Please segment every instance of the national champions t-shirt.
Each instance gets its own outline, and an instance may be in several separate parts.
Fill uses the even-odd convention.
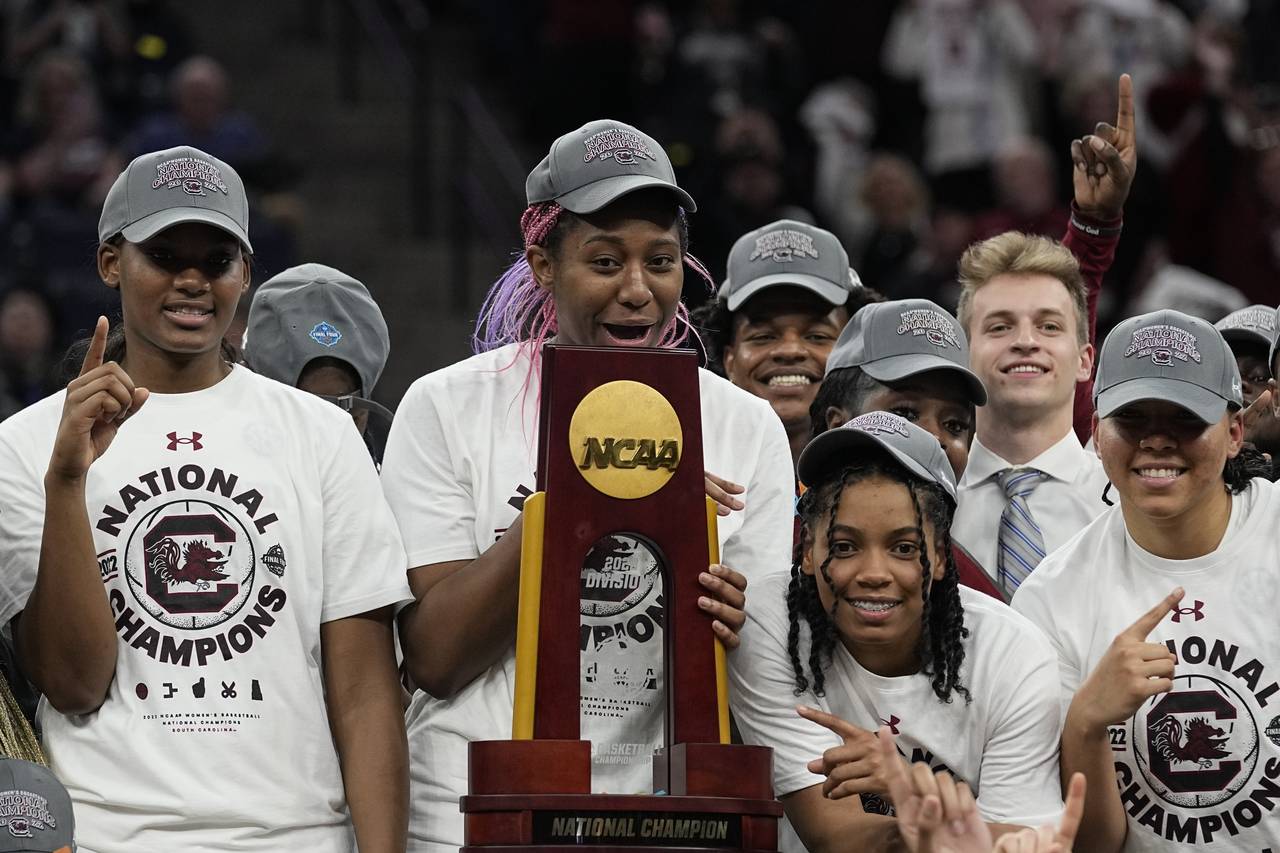
[[[1180,606],[1154,629],[1147,641],[1165,644],[1178,655],[1172,691],[1149,698],[1132,718],[1108,729],[1121,799],[1129,818],[1126,853],[1165,851],[1261,851],[1280,848],[1280,647],[1276,618],[1280,610],[1280,538],[1277,534],[1280,492],[1275,484],[1256,478],[1244,492],[1233,497],[1231,520],[1223,540],[1213,552],[1190,561],[1158,558],[1138,546],[1127,533],[1120,507],[1111,508],[1059,549],[1049,554],[1016,594],[1012,605],[1045,631],[1060,657],[1062,714],[1116,637],[1179,585],[1186,591]]]
[[[959,681],[972,695],[972,703],[956,692],[946,704],[934,693],[929,675],[884,677],[864,669],[842,643],[836,642],[822,697],[810,689],[798,695],[787,645],[789,625],[786,599],[790,573],[775,573],[749,589],[748,624],[741,633],[742,645],[729,657],[732,709],[745,742],[772,747],[775,795],[782,797],[823,782],[825,777],[808,772],[806,764],[841,742],[837,734],[796,714],[797,703],[819,708],[872,733],[886,725],[894,736],[899,750],[910,762],[927,762],[935,771],[945,769],[971,787],[984,820],[1033,827],[1056,820],[1062,808],[1058,770],[1059,722],[1055,691],[1057,671],[1053,651],[1038,630],[1006,605],[969,588],[959,587],[968,636]],[[798,652],[807,668],[811,645],[808,625],[801,619]],[[804,849],[788,824],[780,836],[782,850],[797,853]],[[888,813],[884,800],[868,794],[861,799],[867,811]]]
[[[211,388],[184,394],[152,394],[89,471],[86,490],[89,520],[118,638],[117,669],[103,706],[87,716],[65,717],[42,700],[39,717],[53,770],[73,796],[80,850],[89,853],[283,851],[346,853],[354,849],[340,771],[326,714],[320,624],[409,600],[402,545],[366,450],[348,415],[330,403],[236,367]],[[0,615],[6,620],[25,604],[37,572],[44,514],[44,478],[66,395],[59,391],[0,424]]]
[[[404,537],[409,567],[476,558],[494,544],[517,517],[535,485],[540,370],[517,345],[507,345],[424,376],[409,389],[397,412],[384,457],[382,484]],[[581,616],[581,732],[593,745],[593,789],[598,792],[633,793],[650,791],[652,751],[663,739],[664,696],[661,658],[664,599],[656,560],[641,541],[620,534],[602,541],[584,566]],[[699,370],[705,469],[746,487],[744,510],[719,519],[720,558],[752,580],[790,562],[793,489],[791,456],[783,427],[768,404],[716,376]],[[447,701],[416,692],[407,715],[412,783],[410,850],[451,852],[463,843],[463,823],[457,800],[467,791],[467,742],[511,737],[515,648]]]

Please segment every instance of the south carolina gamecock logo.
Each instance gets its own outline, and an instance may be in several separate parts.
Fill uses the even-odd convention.
[[[1154,792],[1169,803],[1182,807],[1201,808],[1217,805],[1231,798],[1249,781],[1258,759],[1259,746],[1257,725],[1246,702],[1233,688],[1214,678],[1202,674],[1176,677],[1173,692],[1154,697],[1143,706],[1133,720],[1133,741],[1139,768]]]
[[[163,623],[177,628],[196,629],[218,625],[239,611],[252,591],[255,562],[253,543],[244,526],[230,511],[214,504],[195,499],[169,503],[144,515],[129,536],[125,554],[125,569],[130,589],[142,608]]]

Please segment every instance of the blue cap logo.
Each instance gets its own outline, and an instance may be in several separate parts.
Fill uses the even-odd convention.
[[[309,336],[317,343],[326,347],[334,347],[342,338],[342,334],[338,329],[328,322],[320,322],[310,331]]]

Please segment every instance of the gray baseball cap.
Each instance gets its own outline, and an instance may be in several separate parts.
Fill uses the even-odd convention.
[[[526,182],[527,204],[553,201],[573,213],[587,214],[600,210],[620,197],[642,189],[658,187],[672,191],[680,205],[690,212],[697,210],[693,198],[676,184],[674,170],[662,146],[651,137],[631,126],[614,120],[596,120],[556,139],[548,154],[530,173]]]
[[[98,239],[103,242],[121,233],[131,243],[141,242],[172,226],[185,223],[206,223],[231,234],[252,254],[248,233],[248,201],[241,178],[229,165],[196,148],[182,146],[141,155],[133,160],[113,183],[104,202],[99,224]]]
[[[819,434],[803,450],[797,463],[797,472],[802,483],[811,487],[839,471],[850,454],[868,447],[887,451],[894,459],[913,474],[942,487],[954,504],[956,500],[956,475],[939,441],[933,434],[897,415],[881,411],[864,413],[841,426]]]
[[[1129,318],[1112,329],[1101,348],[1094,388],[1094,399],[1098,417],[1106,418],[1130,403],[1153,399],[1171,402],[1187,410],[1206,423],[1216,422],[1229,407],[1243,407],[1241,379],[1235,358],[1220,332],[1206,321],[1171,309],[1166,309]]]
[[[841,333],[827,360],[826,371],[857,366],[878,382],[894,382],[928,371],[943,369],[958,372],[974,405],[985,405],[988,395],[980,379],[969,368],[969,351],[967,339],[956,318],[936,303],[923,299],[904,299],[866,305],[856,312]]]
[[[74,814],[70,797],[65,787],[48,769],[32,762],[16,759],[0,759],[0,824],[6,831],[0,831],[0,853],[56,853],[76,850]]]
[[[847,254],[837,237],[830,232],[812,225],[792,220],[780,220],[746,233],[733,244],[727,263],[727,276],[718,293],[718,298],[725,301],[730,311],[735,311],[750,297],[771,286],[797,286],[813,292],[834,306],[845,304],[852,289],[862,285],[855,272],[850,268]]]
[[[317,357],[333,357],[351,364],[360,378],[362,395],[370,395],[382,372],[389,354],[390,345],[388,327],[378,306],[362,283],[339,270],[318,263],[308,263],[285,270],[262,284],[254,295],[250,308],[243,345],[245,358],[254,371],[295,387],[305,365]]]
[[[1228,344],[1247,344],[1260,345],[1270,351],[1276,339],[1277,319],[1277,310],[1265,305],[1256,304],[1232,312],[1214,324]]]

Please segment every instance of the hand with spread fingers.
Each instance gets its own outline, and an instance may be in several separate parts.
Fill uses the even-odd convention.
[[[1185,591],[1179,587],[1117,636],[1075,696],[1068,712],[1069,720],[1081,723],[1086,731],[1099,732],[1107,727],[1130,719],[1148,698],[1172,690],[1177,657],[1164,644],[1148,642],[1147,638],[1157,626],[1181,601]]]
[[[122,424],[146,402],[148,391],[137,387],[120,365],[113,361],[104,362],[108,325],[106,317],[100,317],[84,359],[80,373],[68,386],[62,415],[50,460],[48,474],[69,482],[81,480],[95,461],[108,449]]]
[[[1121,217],[1137,169],[1137,143],[1134,113],[1132,80],[1127,73],[1119,78],[1119,107],[1115,126],[1099,121],[1094,133],[1071,142],[1071,156],[1073,163],[1074,203],[1082,213],[1099,220],[1113,220]]]
[[[712,630],[728,650],[736,649],[740,643],[739,633],[746,623],[746,598],[747,578],[727,565],[714,564],[700,574],[699,581],[710,595],[699,597],[697,606],[713,618]]]
[[[827,777],[822,786],[823,795],[830,800],[868,793],[890,800],[889,787],[884,772],[884,759],[875,733],[865,730],[836,716],[808,706],[796,706],[799,716],[825,727],[842,739],[841,744],[826,751],[807,765],[809,772]]]
[[[899,831],[909,853],[1071,853],[1082,818],[1086,787],[1085,775],[1078,773],[1073,775],[1063,813],[1058,824],[1007,832],[993,842],[992,830],[983,820],[968,785],[955,781],[947,771],[934,772],[924,763],[907,764],[898,753],[886,728],[880,728],[878,739],[899,821]]]

